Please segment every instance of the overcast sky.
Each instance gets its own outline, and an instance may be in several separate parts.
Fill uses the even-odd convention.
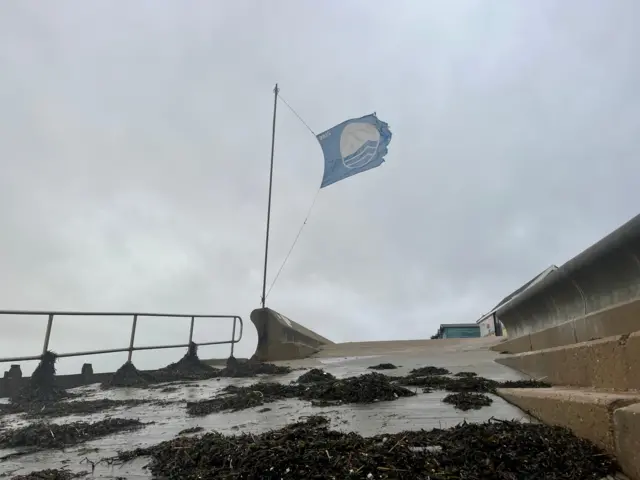
[[[385,165],[321,190],[307,225],[267,304],[334,341],[428,338],[442,322],[473,322],[502,298],[554,262],[558,266],[638,213],[640,176],[640,4],[637,0],[493,1],[270,0],[214,1],[36,1],[1,2],[0,20],[0,308],[236,314],[245,318],[245,335],[236,355],[251,356],[257,336],[248,315],[260,302],[274,84],[314,131],[321,132],[347,119],[375,111],[394,133]],[[323,157],[318,141],[281,102],[278,109],[269,279],[273,279],[301,224],[323,177]],[[58,352],[127,346],[129,319],[57,319],[50,346]],[[40,353],[45,320],[0,318],[0,356]],[[139,343],[182,343],[188,337],[188,322],[141,320]],[[222,340],[230,336],[230,322],[197,323],[195,341]],[[157,366],[180,358],[182,351],[135,354],[138,367]],[[116,369],[127,356],[91,357],[95,370]],[[202,356],[227,356],[229,347],[204,349]],[[62,361],[61,371],[77,370],[84,359]]]

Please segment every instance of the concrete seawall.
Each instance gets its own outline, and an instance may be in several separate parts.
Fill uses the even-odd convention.
[[[640,214],[604,238],[566,263],[539,283],[496,312],[509,334],[509,340],[495,348],[510,353],[516,353],[571,344],[589,340],[633,332],[640,329]]]
[[[252,359],[259,361],[274,361],[299,359],[307,357],[319,351],[320,347],[335,344],[333,342],[275,311],[268,308],[262,308],[252,311],[250,317],[258,332],[258,344]]]
[[[85,364],[82,369],[82,373],[76,374],[56,375],[56,385],[62,388],[69,389],[91,384],[94,383],[101,383],[110,379],[113,373],[94,373],[91,364]],[[0,378],[0,398],[7,398],[19,392],[19,390],[28,384],[30,377],[23,377],[20,365],[14,364],[4,374],[3,378]]]
[[[545,423],[567,427],[579,436],[587,438],[617,457],[624,472],[632,478],[640,480],[640,374],[640,214],[575,257],[509,303],[498,309],[496,313],[510,334],[508,340],[491,347],[505,354],[495,360],[499,363],[550,383],[554,387],[545,389],[505,389],[497,391],[502,397]]]

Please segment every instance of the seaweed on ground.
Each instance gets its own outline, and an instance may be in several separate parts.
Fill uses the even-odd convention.
[[[379,370],[384,370],[397,369],[398,367],[391,363],[380,363],[380,364],[369,366],[368,369]]]
[[[277,375],[290,373],[293,370],[287,366],[281,366],[269,363],[256,362],[251,360],[242,362],[232,357],[230,357],[225,368],[221,369],[218,373],[218,376],[223,377],[237,378],[242,377],[254,377],[258,375]]]
[[[109,418],[95,423],[82,422],[84,421],[62,424],[40,422],[17,428],[7,429],[0,433],[0,448],[36,447],[38,449],[60,449],[87,441],[96,438],[102,437],[123,431],[138,429],[146,425],[135,419]]]
[[[422,387],[424,393],[430,393],[434,390],[442,390],[457,393],[496,393],[498,388],[543,388],[551,386],[544,382],[532,380],[508,381],[501,382],[483,377],[479,376],[472,372],[461,372],[452,376],[437,374],[439,375],[420,375],[410,374],[406,376],[397,378],[395,382],[400,385],[418,387]]]
[[[419,387],[425,387],[431,389],[439,389],[444,390],[446,385],[450,383],[453,379],[444,376],[438,375],[416,376],[412,376],[408,375],[408,376],[398,378],[396,381],[399,385]]]
[[[156,382],[156,380],[152,374],[138,370],[131,361],[127,361],[107,380],[101,384],[102,388],[133,387],[145,387],[152,383]]]
[[[542,478],[549,480],[595,480],[616,472],[618,466],[611,457],[589,442],[578,438],[566,429],[544,425],[506,421],[491,421],[480,424],[464,423],[446,430],[412,431],[366,437],[357,434],[333,431],[328,428],[328,420],[322,417],[312,418],[261,434],[224,435],[213,433],[189,437],[182,436],[153,446],[120,453],[115,461],[126,462],[138,457],[151,457],[147,467],[155,477],[188,480],[202,478],[331,478],[348,479],[365,478],[411,480],[466,478],[472,480],[489,479]]]
[[[100,399],[95,400],[85,400],[65,401],[48,404],[39,409],[26,411],[27,418],[54,417],[59,417],[73,415],[82,415],[91,414],[114,408],[125,407],[130,407],[151,403],[147,400],[131,399],[122,400]]]
[[[318,384],[303,391],[302,398],[312,401],[312,405],[323,406],[347,403],[369,403],[393,400],[402,397],[414,396],[415,392],[390,382],[390,377],[373,372],[368,374],[342,379],[324,384]]]
[[[288,385],[270,382],[261,382],[248,386],[239,387],[232,385],[225,387],[221,393],[214,398],[192,402],[187,402],[186,409],[188,414],[194,416],[204,416],[213,413],[225,411],[237,411],[260,406],[283,399],[290,398],[295,398],[302,394],[305,388],[301,385],[296,385],[292,384]]]
[[[293,383],[288,385],[270,382],[260,382],[252,385],[240,387],[231,385],[224,388],[222,393],[211,399],[187,403],[187,413],[196,416],[201,416],[223,411],[236,411],[256,407],[279,400],[294,398],[309,401],[315,406],[325,406],[349,403],[369,403],[394,400],[401,397],[414,396],[415,392],[390,382],[389,377],[378,373],[372,373],[364,375],[331,381],[301,384]]]
[[[194,426],[196,427],[190,427],[182,430],[177,434],[179,435],[183,435],[195,433],[198,433],[204,430],[204,428],[199,426]]]
[[[198,380],[212,378],[219,376],[219,370],[204,363],[200,360],[197,353],[199,347],[193,341],[189,345],[187,353],[178,361],[153,372],[153,375],[156,382],[164,382],[176,380]]]
[[[318,368],[314,368],[298,377],[296,382],[301,384],[323,382],[329,381],[333,381],[337,378],[330,373]]]
[[[530,379],[526,380],[504,381],[500,383],[499,388],[549,388],[552,386],[550,383],[537,380]]]
[[[285,374],[291,372],[291,368],[286,366],[278,366],[273,364],[248,361],[243,363],[232,357],[228,358],[226,368],[218,369],[210,366],[201,361],[197,354],[197,345],[192,342],[189,347],[187,352],[179,361],[157,370],[146,372],[140,371],[129,361],[122,365],[109,380],[102,384],[103,388],[131,387],[148,388],[158,384],[180,381],[189,381],[225,377],[253,377],[264,374]],[[162,388],[171,388],[169,385]]]
[[[482,377],[460,377],[458,378],[450,378],[444,389],[450,392],[465,392],[488,393],[495,393],[496,389],[499,385],[499,382]]]
[[[85,477],[90,474],[87,471],[73,472],[65,468],[60,469],[49,469],[34,471],[24,475],[13,476],[11,480],[71,480]]]
[[[442,401],[446,403],[454,405],[458,409],[464,411],[473,410],[471,409],[477,410],[485,406],[489,406],[494,402],[491,398],[485,394],[481,393],[460,392],[447,395]]]
[[[426,366],[413,369],[410,371],[408,376],[424,376],[441,375],[445,375],[450,374],[450,371],[445,368],[433,366]]]
[[[416,386],[423,387],[429,390],[441,390],[453,392],[495,393],[497,388],[503,387],[504,383],[478,376],[456,376],[454,377],[442,375],[430,375],[420,376],[408,375],[397,380],[397,384],[408,386]]]

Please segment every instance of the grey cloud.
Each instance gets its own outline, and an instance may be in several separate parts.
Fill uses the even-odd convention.
[[[440,322],[471,321],[552,262],[559,265],[637,213],[640,197],[637,137],[640,129],[638,98],[640,34],[633,23],[640,8],[635,1],[499,2],[370,2],[252,1],[240,2],[191,2],[189,8],[175,2],[39,4],[19,1],[0,6],[0,220],[0,305],[4,308],[156,311],[241,314],[246,320],[260,298],[273,84],[279,81],[283,96],[317,132],[345,119],[376,111],[395,133],[386,165],[322,190],[302,236],[268,301],[276,309],[338,341],[431,336]],[[313,136],[281,102],[278,117],[270,270],[272,280],[302,222],[322,176],[322,154]],[[125,345],[129,336],[126,321],[62,320],[51,345],[59,351]],[[0,348],[7,356],[38,352],[44,323],[3,319]],[[169,343],[187,333],[183,322],[149,322],[139,341]],[[231,334],[226,324],[201,323],[196,330],[201,339]],[[118,367],[124,356],[93,358],[98,371]],[[249,325],[238,355],[251,355],[256,335]],[[140,354],[140,363],[165,362],[167,353]],[[76,369],[81,360],[64,362],[63,369]],[[224,356],[228,350],[211,348],[207,354]]]

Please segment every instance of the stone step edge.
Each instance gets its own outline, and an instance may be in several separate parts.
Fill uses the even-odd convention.
[[[607,392],[590,389],[581,389],[561,387],[538,389],[531,388],[515,389],[498,389],[497,394],[509,403],[546,424],[566,427],[579,437],[589,440],[616,457],[624,473],[634,480],[640,480],[640,405],[640,392]]]
[[[564,386],[587,387],[624,391],[631,390],[640,390],[640,330],[631,334],[619,335],[565,346],[501,356],[494,358],[496,362],[519,371],[534,378],[547,381],[553,385]]]

